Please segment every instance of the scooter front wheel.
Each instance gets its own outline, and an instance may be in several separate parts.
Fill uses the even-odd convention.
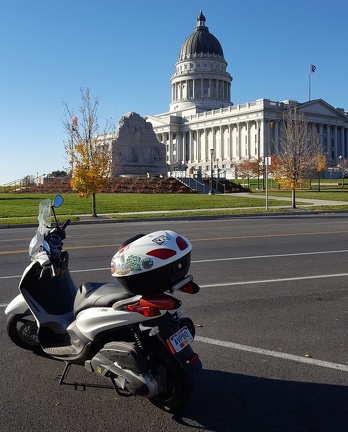
[[[12,342],[21,348],[33,351],[40,347],[40,344],[37,335],[37,325],[35,319],[29,311],[28,313],[21,314],[9,315],[7,322],[7,333]]]

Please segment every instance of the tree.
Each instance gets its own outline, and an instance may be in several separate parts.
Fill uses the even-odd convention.
[[[254,177],[257,178],[257,189],[260,189],[260,176],[263,180],[263,184],[264,183],[265,167],[264,161],[263,157],[260,156],[258,157],[252,161],[253,165],[253,167]],[[264,188],[264,184],[263,185]]]
[[[313,156],[319,151],[319,139],[318,134],[313,132],[309,127],[308,121],[304,113],[297,108],[297,104],[290,104],[288,109],[283,114],[283,129],[280,140],[280,147],[277,151],[277,155],[280,161],[278,176],[278,181],[283,187],[291,189],[292,193],[292,208],[296,208],[296,191],[302,184],[309,172]]]
[[[272,156],[271,160],[271,164],[269,167],[269,174],[278,184],[278,188],[280,188],[280,179],[282,176],[282,163],[281,159],[277,156]]]
[[[68,175],[66,171],[56,170],[58,171],[52,171],[51,173],[47,174],[47,177],[51,177],[55,178],[60,177],[66,177]]]
[[[81,87],[81,93],[80,120],[69,107],[66,102],[63,102],[65,118],[63,125],[69,137],[68,141],[65,145],[65,150],[70,164],[71,186],[73,190],[79,192],[79,196],[84,197],[92,196],[92,216],[96,218],[96,194],[106,188],[110,181],[112,174],[112,146],[111,124],[110,120],[106,120],[102,133],[100,133],[98,108],[99,102],[98,98],[91,99],[90,92],[88,88],[84,91]]]
[[[311,168],[311,172],[316,175],[318,183],[318,190],[320,193],[320,177],[321,173],[327,170],[328,166],[328,164],[327,155],[320,152],[318,152],[313,155],[311,162],[312,167]]]
[[[254,176],[255,174],[255,162],[252,161],[248,159],[245,159],[238,164],[238,176],[242,178],[243,180],[243,187],[244,185],[244,179],[248,179],[247,180],[248,189],[250,186],[250,178]]]
[[[348,160],[341,157],[340,155],[339,160],[338,167],[341,174],[341,179],[342,179],[341,183],[341,187],[344,188],[344,178],[346,175],[348,171]]]

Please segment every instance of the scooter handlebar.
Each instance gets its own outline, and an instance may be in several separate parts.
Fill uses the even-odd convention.
[[[68,225],[70,224],[71,220],[69,219],[67,219],[62,226],[61,229],[65,230]]]

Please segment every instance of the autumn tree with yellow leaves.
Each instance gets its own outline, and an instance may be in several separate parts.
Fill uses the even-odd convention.
[[[112,174],[112,148],[111,121],[106,119],[104,128],[101,130],[99,126],[99,116],[98,112],[99,100],[98,98],[91,99],[90,91],[88,88],[84,91],[81,87],[81,103],[78,116],[68,107],[67,103],[63,102],[65,118],[63,125],[69,139],[65,145],[65,150],[70,166],[71,182],[71,186],[73,190],[78,192],[80,197],[92,197],[92,216],[97,217],[96,206],[96,194],[106,188],[110,181]]]
[[[318,150],[313,156],[311,161],[312,169],[311,168],[312,173],[316,176],[318,184],[318,190],[320,193],[320,178],[322,173],[328,169],[328,160],[327,155],[322,153]]]

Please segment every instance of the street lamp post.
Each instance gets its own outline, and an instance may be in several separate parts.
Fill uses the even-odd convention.
[[[210,149],[211,162],[210,171],[210,188],[209,195],[214,195],[213,184],[213,163],[214,149]]]

